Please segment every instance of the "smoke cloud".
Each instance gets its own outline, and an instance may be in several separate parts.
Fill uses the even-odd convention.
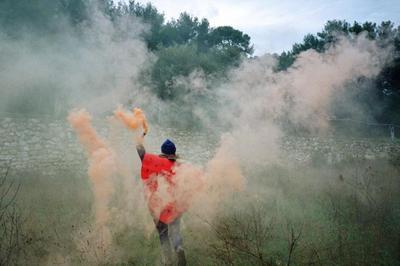
[[[68,120],[76,132],[82,145],[83,145],[87,152],[89,164],[88,173],[92,183],[94,191],[96,208],[95,207],[96,219],[96,225],[102,227],[106,225],[110,218],[109,216],[108,207],[113,189],[113,184],[110,178],[116,171],[116,165],[113,152],[97,133],[91,124],[91,118],[89,114],[86,110],[72,111],[68,117]]]
[[[330,111],[335,97],[341,96],[348,83],[362,77],[367,78],[374,78],[390,58],[390,51],[381,48],[374,42],[362,35],[353,40],[343,38],[334,46],[330,48],[324,53],[318,53],[311,49],[300,54],[292,67],[286,71],[274,72],[276,62],[273,56],[265,55],[261,57],[248,60],[230,74],[229,82],[220,88],[221,99],[229,99],[223,101],[227,107],[220,112],[220,119],[231,122],[240,155],[241,161],[245,161],[244,166],[256,163],[261,164],[276,162],[281,155],[280,142],[288,127],[297,128],[316,134],[323,134],[329,127],[329,119],[332,115]]]
[[[133,113],[129,113],[129,112],[123,110],[122,106],[118,106],[118,108],[113,112],[117,119],[118,119],[123,123],[130,129],[135,130],[140,126],[142,126],[144,135],[145,134],[147,134],[148,130],[148,124],[146,119],[142,110],[138,108],[133,108]]]
[[[94,205],[95,221],[94,230],[85,236],[85,240],[79,239],[83,246],[86,246],[86,241],[90,241],[94,242],[94,247],[100,247],[104,250],[110,250],[112,239],[111,231],[108,227],[111,219],[110,212],[110,204],[114,188],[113,176],[117,173],[117,166],[114,153],[106,143],[97,133],[91,124],[91,117],[87,111],[81,110],[71,112],[67,119],[77,134],[82,145],[85,149],[87,154],[89,164],[88,173],[92,185],[92,189],[94,196]],[[89,250],[95,252],[95,250]]]
[[[136,82],[141,71],[150,66],[153,61],[154,57],[147,49],[139,35],[148,29],[133,17],[116,22],[112,22],[93,6],[91,12],[90,22],[73,27],[60,17],[58,26],[64,29],[59,33],[43,35],[35,32],[20,34],[16,39],[0,34],[0,83],[1,103],[0,112],[54,115],[58,117],[65,117],[72,108],[85,108],[93,114],[103,114],[111,111],[116,105],[129,97],[133,90],[137,90],[138,86]]]
[[[283,72],[275,72],[275,59],[268,55],[258,58],[246,60],[238,69],[231,70],[228,83],[215,88],[221,104],[218,108],[219,120],[213,124],[226,123],[230,124],[230,134],[219,133],[221,138],[220,145],[215,149],[215,153],[204,166],[197,166],[188,162],[180,164],[176,167],[176,189],[171,193],[170,184],[162,179],[158,180],[159,186],[155,196],[159,202],[160,210],[170,202],[175,202],[180,209],[187,211],[187,218],[193,224],[200,221],[213,221],[218,214],[230,212],[223,207],[236,194],[244,191],[251,196],[255,181],[252,169],[259,167],[265,169],[268,165],[279,164],[291,164],[285,158],[281,148],[281,142],[289,126],[316,133],[323,134],[329,127],[330,111],[333,103],[334,95],[338,95],[346,89],[346,84],[361,77],[371,78],[377,75],[387,60],[390,53],[380,48],[373,42],[362,36],[354,40],[342,39],[339,43],[322,54],[311,50],[301,53],[293,67]],[[143,111],[139,109],[133,109],[133,113],[126,111],[120,105],[114,112],[115,117],[134,133],[141,126],[146,133],[148,126]],[[204,84],[208,82],[200,80],[206,76],[190,75],[184,82],[188,84]],[[134,209],[145,202],[137,200],[131,203]],[[101,161],[111,153],[103,151],[99,156]],[[207,117],[205,125],[210,125],[210,121]],[[142,195],[144,190],[135,190]],[[181,114],[173,113],[178,119]],[[195,79],[190,83],[190,76]],[[89,175],[97,173],[92,170]],[[104,145],[96,145],[103,149]],[[116,216],[122,209],[114,213]],[[239,202],[236,207],[241,207]],[[183,82],[183,78],[177,78]],[[268,189],[269,193],[275,193]]]

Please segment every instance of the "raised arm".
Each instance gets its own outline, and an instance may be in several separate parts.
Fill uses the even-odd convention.
[[[142,162],[144,158],[146,152],[143,144],[144,140],[144,135],[145,137],[146,133],[142,133],[144,134],[142,135],[138,137],[137,136],[136,143],[136,148],[139,156],[141,160]]]

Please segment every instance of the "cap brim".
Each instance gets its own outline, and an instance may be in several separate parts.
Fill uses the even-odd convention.
[[[175,154],[160,154],[161,157],[169,159],[175,159],[175,160],[179,158],[179,156]]]

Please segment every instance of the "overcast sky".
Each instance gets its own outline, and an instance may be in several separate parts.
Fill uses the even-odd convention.
[[[290,49],[293,43],[300,42],[305,34],[319,32],[327,20],[338,19],[344,19],[350,22],[356,21],[361,22],[367,21],[380,22],[384,20],[392,20],[398,27],[400,23],[400,0],[284,0],[169,0],[151,0],[150,2],[161,12],[165,14],[166,19],[177,18],[181,12],[185,11],[200,18],[206,17],[212,26],[230,25],[249,34],[255,49],[255,54],[259,55],[267,52],[272,53]],[[150,1],[143,0],[138,2],[146,3]],[[129,0],[118,0],[127,2]]]

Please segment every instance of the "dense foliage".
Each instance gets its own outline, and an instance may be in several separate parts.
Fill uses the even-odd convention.
[[[250,37],[242,32],[229,26],[222,26],[214,28],[210,27],[208,20],[204,18],[200,20],[196,17],[194,17],[185,12],[180,14],[179,18],[166,22],[162,13],[159,13],[155,7],[149,3],[145,5],[132,1],[127,5],[121,4],[118,6],[112,6],[106,13],[113,19],[120,18],[126,16],[135,16],[140,18],[144,22],[150,26],[150,29],[142,34],[148,48],[159,57],[151,72],[151,78],[153,87],[158,96],[163,99],[176,99],[181,93],[174,85],[174,77],[181,76],[187,76],[196,69],[200,69],[207,74],[223,74],[229,67],[237,65],[243,57],[253,54],[253,49],[250,43]]]

